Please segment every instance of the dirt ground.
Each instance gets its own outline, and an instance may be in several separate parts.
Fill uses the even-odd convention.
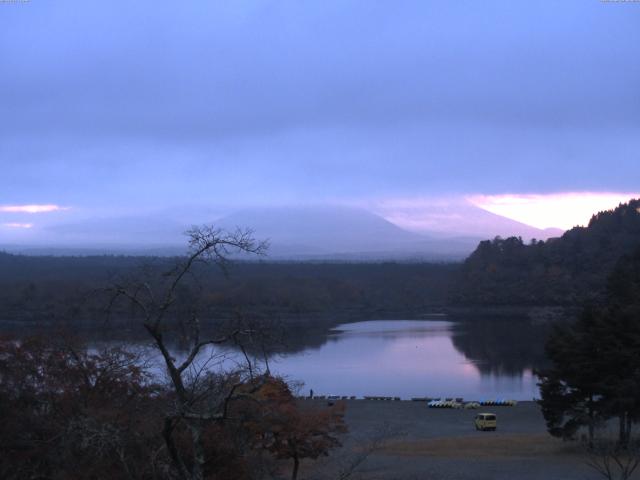
[[[576,443],[557,440],[547,435],[543,418],[537,405],[532,402],[522,402],[514,407],[482,407],[478,410],[429,409],[425,402],[395,401],[351,400],[347,403],[346,421],[350,430],[342,451],[337,453],[337,462],[347,463],[367,449],[372,440],[384,437],[384,441],[357,469],[349,478],[367,480],[536,480],[540,479],[559,480],[587,480],[604,478],[585,464],[586,455]],[[498,429],[494,432],[477,432],[472,421],[478,412],[497,413]],[[330,456],[325,462],[332,461]]]

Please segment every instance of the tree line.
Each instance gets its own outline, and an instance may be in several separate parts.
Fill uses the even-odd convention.
[[[640,200],[632,200],[609,211],[599,212],[592,217],[587,227],[576,227],[564,233],[562,237],[545,241],[533,240],[527,244],[520,238],[512,237],[504,239],[499,237],[481,242],[475,251],[466,259],[454,284],[452,303],[467,305],[522,305],[535,306],[546,305],[579,306],[587,303],[596,304],[606,302],[607,295],[606,290],[607,278],[621,256],[631,254],[638,245],[640,236]]]
[[[399,312],[421,312],[447,304],[453,279],[460,264],[398,263],[391,262],[371,263],[352,263],[270,262],[268,256],[254,261],[236,261],[230,275],[193,266],[200,276],[201,282],[196,291],[189,292],[184,289],[180,292],[185,301],[191,301],[196,297],[210,318],[228,317],[239,310],[249,313],[288,318],[334,315],[384,315]],[[129,257],[31,257],[0,253],[0,320],[47,322],[100,323],[103,319],[103,297],[94,294],[100,287],[114,278],[144,269],[160,274],[180,259],[173,258]]]

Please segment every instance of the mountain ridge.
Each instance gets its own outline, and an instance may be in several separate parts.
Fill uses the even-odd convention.
[[[408,230],[379,214],[362,208],[341,206],[319,205],[318,206],[246,208],[225,216],[216,216],[213,209],[208,207],[155,212],[144,215],[88,218],[66,223],[46,226],[34,232],[34,241],[18,244],[14,242],[0,246],[12,252],[36,255],[85,255],[100,254],[169,256],[184,254],[186,250],[184,232],[193,224],[211,223],[225,229],[251,228],[256,238],[272,240],[268,257],[277,260],[404,260],[461,260],[471,253],[488,230],[466,228],[461,232],[446,232],[451,224],[445,224],[438,230],[417,232]],[[464,209],[466,216],[474,214],[487,218],[497,217],[476,207]],[[492,229],[491,233],[507,235],[519,232]],[[518,224],[505,218],[502,227]],[[478,222],[471,219],[465,224],[477,226]],[[534,233],[540,238],[539,231],[530,227]]]

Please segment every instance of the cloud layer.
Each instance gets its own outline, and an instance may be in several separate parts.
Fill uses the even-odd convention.
[[[128,3],[59,1],[1,5],[0,23],[0,205],[70,204],[78,212],[135,212],[186,205],[206,205],[230,210],[248,205],[295,204],[451,196],[572,192],[623,192],[636,190],[640,173],[640,7],[578,0],[452,2],[413,0],[394,2],[330,1],[155,2],[144,0]]]

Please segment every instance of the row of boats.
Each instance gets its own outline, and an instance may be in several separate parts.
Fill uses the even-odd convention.
[[[459,399],[435,399],[428,402],[427,404],[429,408],[451,408],[458,409],[462,408],[467,409],[475,409],[480,408],[480,406],[516,406],[518,401],[509,399],[503,399],[487,400],[464,402]]]

